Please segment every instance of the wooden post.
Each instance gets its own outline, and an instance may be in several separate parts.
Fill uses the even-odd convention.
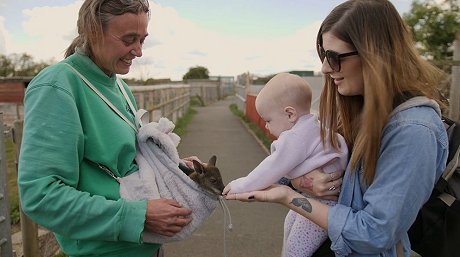
[[[10,213],[9,205],[8,200],[7,180],[6,159],[5,143],[4,136],[4,132],[3,113],[0,112],[0,257],[13,257],[13,252],[11,236]]]
[[[453,59],[454,63],[452,67],[452,82],[450,90],[450,117],[455,120],[460,121],[460,63],[459,65],[460,59],[460,30],[457,34],[456,39],[453,44],[454,48]]]
[[[30,220],[23,212],[20,205],[19,207],[20,213],[21,232],[22,236],[23,250],[23,257],[31,257],[42,256],[39,250],[38,233],[38,228],[37,224]],[[13,140],[15,147],[16,164],[16,168],[18,168],[18,164],[21,142],[22,144],[23,121],[19,120],[14,122],[13,135]]]

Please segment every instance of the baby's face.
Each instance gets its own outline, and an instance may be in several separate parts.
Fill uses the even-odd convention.
[[[293,123],[289,121],[289,115],[285,112],[283,107],[279,107],[275,105],[271,106],[267,104],[259,106],[260,107],[256,109],[261,117],[266,123],[265,127],[267,128],[272,135],[278,138],[281,133],[292,128]]]

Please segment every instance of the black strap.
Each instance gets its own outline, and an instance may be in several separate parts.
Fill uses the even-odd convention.
[[[335,256],[334,252],[330,249],[331,245],[331,240],[328,238],[317,250],[312,256],[313,257],[335,257]]]

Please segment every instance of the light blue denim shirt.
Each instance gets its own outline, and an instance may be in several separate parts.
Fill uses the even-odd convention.
[[[437,180],[441,175],[446,165],[448,146],[447,134],[441,120],[439,107],[435,102],[423,97],[415,97],[396,108],[384,129],[381,144],[374,181],[369,187],[363,182],[362,167],[352,171],[348,167],[344,176],[341,194],[337,205],[330,208],[328,219],[328,233],[332,243],[331,248],[337,256],[397,256],[396,245],[400,240],[404,250],[404,256],[410,257],[410,244],[407,232],[414,221],[420,208],[428,199]]]

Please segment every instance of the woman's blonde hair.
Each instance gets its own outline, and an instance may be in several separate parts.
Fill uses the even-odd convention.
[[[325,73],[325,84],[320,100],[320,116],[322,129],[321,134],[322,140],[334,132],[342,133],[350,149],[351,155],[350,163],[352,170],[362,163],[366,183],[370,184],[373,180],[377,163],[383,129],[394,106],[396,98],[405,93],[417,95],[423,95],[435,100],[442,105],[437,88],[437,84],[443,75],[441,71],[420,57],[415,48],[411,33],[393,5],[388,0],[351,0],[339,5],[326,17],[321,26],[317,36],[318,52],[322,42],[322,35],[328,32],[352,46],[358,53],[361,60],[364,85],[364,96],[344,96],[339,94],[333,80]],[[331,128],[328,133],[326,128]]]
[[[79,14],[77,24],[78,35],[72,42],[65,52],[65,57],[72,55],[77,47],[89,56],[92,56],[93,52],[93,47],[98,46],[97,42],[103,40],[103,33],[108,23],[113,16],[121,15],[127,13],[131,13],[135,14],[146,13],[150,15],[150,12],[148,0],[85,0],[79,11]]]

